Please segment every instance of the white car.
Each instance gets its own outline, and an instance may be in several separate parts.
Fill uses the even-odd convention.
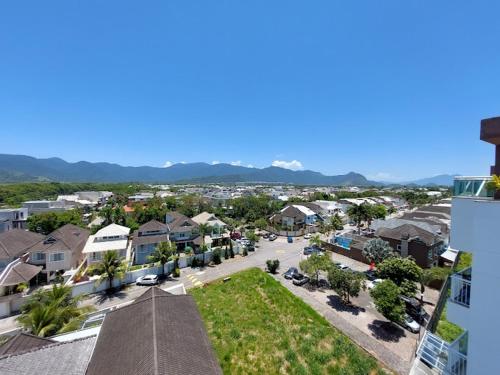
[[[136,285],[156,285],[159,283],[158,276],[156,275],[146,275],[136,279]]]
[[[304,239],[311,239],[312,238],[312,234],[310,233],[308,233],[304,235]]]
[[[420,330],[420,324],[418,323],[412,318],[409,315],[405,314],[405,315],[402,322],[399,324],[413,333],[418,333]]]
[[[377,285],[384,281],[383,279],[376,279],[372,281],[370,281],[367,283],[367,287],[368,289],[372,289]]]

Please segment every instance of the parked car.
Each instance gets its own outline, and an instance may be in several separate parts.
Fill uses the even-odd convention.
[[[293,281],[292,281],[294,285],[300,286],[304,285],[310,281],[309,277],[306,276],[302,274],[298,273],[293,276]]]
[[[412,317],[407,314],[406,313],[403,319],[399,324],[413,333],[418,333],[420,330],[420,324],[413,319]]]
[[[312,238],[312,234],[310,233],[308,233],[304,235],[304,239],[311,239]]]
[[[241,233],[237,232],[232,232],[230,236],[230,237],[232,240],[236,240],[241,239]]]
[[[150,274],[152,275],[147,275],[140,277],[136,279],[136,285],[156,285],[159,283],[158,276],[156,275],[154,275]]]
[[[405,307],[407,314],[414,318],[417,322],[422,323],[424,322],[427,317],[427,314],[423,308],[419,300],[416,299],[416,298],[404,296],[400,296],[400,297],[403,301],[405,303]]]
[[[368,289],[372,289],[377,285],[384,281],[383,279],[375,279],[370,281],[366,284]]]
[[[304,248],[303,253],[305,255],[310,255],[315,254],[322,255],[323,253],[322,249],[313,246],[309,246]]]
[[[245,246],[246,250],[249,251],[255,251],[255,246],[250,243],[246,245]]]
[[[294,276],[295,275],[300,273],[296,267],[290,267],[284,274],[285,279],[289,279],[289,280],[293,278]]]
[[[270,237],[270,233],[267,232],[263,234],[262,237],[262,238],[267,239]]]
[[[376,276],[376,271],[374,270],[368,270],[364,272],[366,279],[370,281],[373,281],[378,278]]]
[[[351,269],[347,266],[341,263],[335,262],[337,263],[334,263],[335,266],[341,270],[347,271]]]
[[[277,239],[277,236],[275,234],[271,234],[269,237],[269,241],[273,241]]]

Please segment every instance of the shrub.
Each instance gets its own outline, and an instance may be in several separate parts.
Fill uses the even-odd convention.
[[[232,244],[232,241],[230,245],[229,252],[230,258],[234,258],[235,256]]]
[[[425,286],[428,286],[437,289],[439,289],[445,281],[451,271],[449,268],[441,267],[431,267],[433,268],[423,270],[422,280]]]
[[[243,247],[243,251],[242,255],[244,256],[247,256],[248,255],[248,251],[246,246]]]
[[[195,255],[192,259],[191,266],[193,268],[195,268],[199,266],[197,257]]]
[[[226,260],[229,259],[229,252],[227,248],[227,245],[224,252],[224,257]]]
[[[220,264],[222,263],[221,256],[221,250],[217,248],[213,252],[213,261],[215,265]]]
[[[270,259],[266,261],[267,269],[270,273],[275,274],[279,267],[280,263],[278,259],[274,260],[270,260]]]
[[[179,268],[175,268],[173,272],[173,277],[177,278],[180,277],[180,270]]]

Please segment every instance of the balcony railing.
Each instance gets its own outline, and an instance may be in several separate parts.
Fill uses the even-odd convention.
[[[470,307],[471,285],[471,268],[467,268],[451,276],[451,291],[450,300],[455,303],[468,307]]]
[[[486,188],[487,184],[492,178],[489,176],[481,176],[467,177],[461,176],[459,177],[455,177],[454,181],[453,196],[458,197],[477,197],[484,198],[493,197],[494,192]]]
[[[428,331],[426,331],[419,345],[417,352],[417,360],[422,362],[439,374],[450,375],[467,375],[467,355],[456,349],[454,343],[450,344]],[[463,336],[467,339],[466,335]]]

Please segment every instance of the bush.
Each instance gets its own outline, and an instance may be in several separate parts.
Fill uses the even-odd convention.
[[[442,284],[443,284],[450,273],[451,272],[450,268],[440,267],[431,267],[433,268],[423,270],[423,276],[422,278],[425,286],[428,286],[437,289],[441,288]]]
[[[213,252],[213,257],[212,259],[214,263],[215,264],[217,265],[222,263],[221,256],[221,250],[217,248]]]
[[[270,259],[266,261],[267,269],[270,273],[275,274],[276,272],[279,268],[280,263],[278,259],[274,260],[270,260]]]
[[[175,268],[173,272],[173,277],[177,278],[180,277],[180,270],[179,268]]]
[[[192,259],[191,266],[193,268],[195,268],[199,266],[199,262],[196,256],[195,255]]]
[[[227,248],[227,245],[224,252],[224,257],[226,260],[229,259],[229,252]]]

